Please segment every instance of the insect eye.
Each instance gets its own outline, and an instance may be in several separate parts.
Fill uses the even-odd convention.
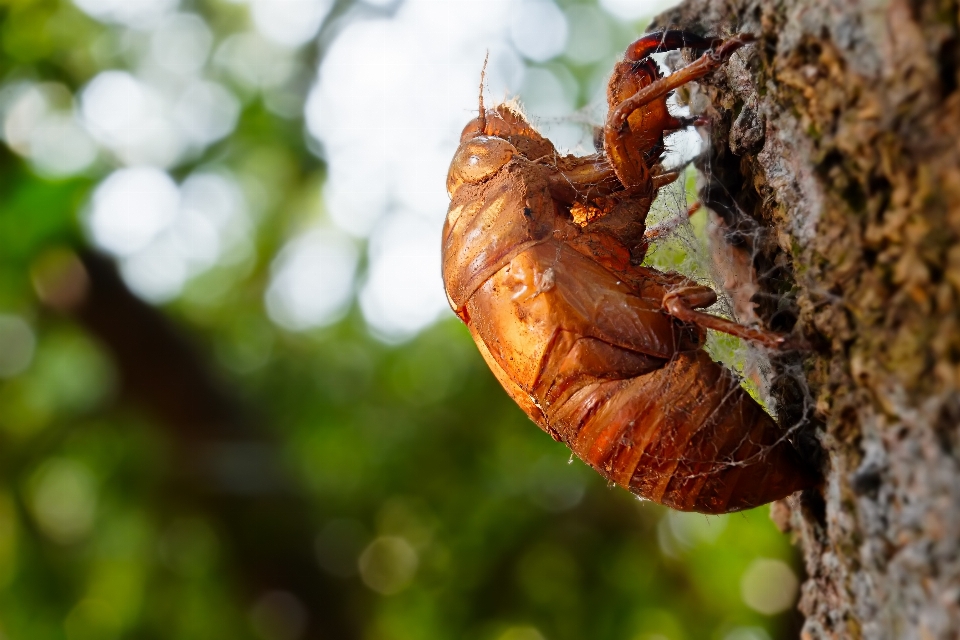
[[[458,187],[465,182],[475,184],[484,181],[496,173],[516,155],[517,151],[513,145],[503,139],[495,137],[479,136],[466,141],[461,144],[454,157],[448,173],[447,184],[448,193],[451,197]]]

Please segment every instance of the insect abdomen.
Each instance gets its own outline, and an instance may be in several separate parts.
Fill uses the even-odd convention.
[[[565,443],[606,478],[643,497],[680,510],[721,513],[755,507],[814,484],[815,480],[776,424],[742,388],[734,376],[700,349],[699,333],[659,310],[654,282],[647,283],[651,298],[640,298],[612,274],[560,243],[549,240],[520,253],[478,288],[467,304],[471,330],[500,381],[537,424]]]
[[[741,387],[731,373],[710,359],[704,351],[679,352],[659,369],[627,379],[600,381],[583,387],[546,411],[547,421],[582,459],[602,473],[605,477],[640,496],[679,510],[718,513],[737,511],[761,505],[814,485],[816,480],[775,423]]]

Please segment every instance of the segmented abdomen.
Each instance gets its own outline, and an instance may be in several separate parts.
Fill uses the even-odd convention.
[[[656,370],[627,379],[600,381],[585,385],[545,411],[545,418],[578,455],[610,480],[640,496],[679,510],[720,513],[742,510],[776,500],[813,484],[814,480],[778,426],[742,388],[730,372],[713,361],[703,350],[682,352]]]
[[[700,338],[687,327],[659,310],[659,301],[636,296],[635,291],[594,263],[581,262],[577,253],[560,243],[547,242],[522,252],[484,283],[468,301],[471,331],[501,382],[537,424],[566,444],[605,477],[644,498],[678,509],[714,513],[736,511],[767,503],[814,484],[813,477],[777,425],[740,386],[736,378],[697,347]]]

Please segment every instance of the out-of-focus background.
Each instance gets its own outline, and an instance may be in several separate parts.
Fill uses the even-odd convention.
[[[475,114],[481,65],[488,50],[487,101],[519,96],[535,123],[566,151],[591,150],[591,126],[603,120],[603,85],[617,55],[665,5],[641,0],[0,0],[0,638],[12,640],[148,638],[167,639],[576,640],[768,640],[795,635],[798,580],[790,544],[770,523],[767,507],[721,518],[671,512],[611,488],[526,419],[500,389],[444,300],[439,273],[439,237],[446,206],[445,173],[463,125]]]

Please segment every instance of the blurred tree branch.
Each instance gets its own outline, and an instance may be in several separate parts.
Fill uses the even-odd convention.
[[[41,295],[49,306],[70,316],[108,349],[120,374],[121,399],[148,413],[171,441],[175,454],[168,459],[173,463],[166,490],[179,504],[192,504],[212,519],[230,552],[250,602],[267,591],[282,590],[294,594],[306,608],[310,619],[304,638],[356,638],[360,632],[350,623],[358,617],[345,614],[345,589],[311,562],[317,525],[314,508],[277,463],[277,449],[259,417],[225,389],[195,347],[162,312],[134,297],[124,284],[111,260],[86,250],[78,258],[62,262],[59,269],[40,284]]]

